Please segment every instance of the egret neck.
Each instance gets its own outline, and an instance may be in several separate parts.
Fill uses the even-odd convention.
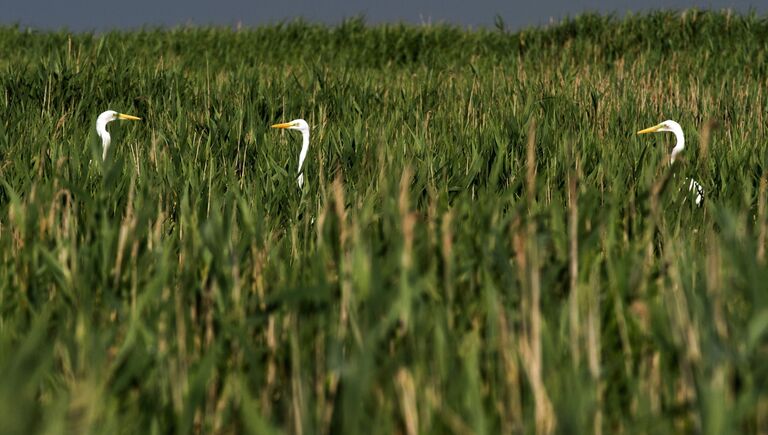
[[[303,172],[302,167],[308,151],[309,143],[309,129],[301,129],[302,135],[302,146],[299,157],[298,169],[297,172],[298,176],[297,180],[300,188],[303,186]]]
[[[670,164],[674,164],[677,155],[683,151],[685,146],[685,140],[682,128],[678,123],[674,122],[669,122],[669,131],[673,132],[676,138],[677,143],[671,151]]]

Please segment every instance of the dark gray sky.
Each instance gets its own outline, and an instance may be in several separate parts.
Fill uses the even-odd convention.
[[[642,2],[627,0],[536,0],[524,2],[497,0],[328,0],[294,0],[282,1],[254,0],[59,0],[0,0],[0,24],[18,24],[41,29],[100,30],[133,28],[143,26],[194,24],[234,25],[238,23],[248,26],[277,22],[301,16],[315,22],[336,23],[346,17],[363,14],[370,23],[401,21],[413,23],[430,22],[446,22],[468,26],[492,26],[496,15],[500,15],[511,29],[547,24],[551,19],[557,19],[588,11],[617,14],[621,17],[628,12],[664,8],[684,9],[693,7],[715,9],[729,8],[741,12],[753,10],[764,16],[768,10],[768,0],[647,0]]]

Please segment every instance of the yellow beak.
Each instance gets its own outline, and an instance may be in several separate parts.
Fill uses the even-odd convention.
[[[639,135],[640,134],[652,133],[658,131],[662,126],[662,124],[658,124],[658,125],[641,130],[636,133],[637,134]]]
[[[271,128],[276,128],[283,129],[291,127],[293,124],[289,122],[288,123],[284,123],[276,124],[272,125]]]
[[[125,120],[141,120],[141,118],[135,116],[119,113],[118,115],[118,119]]]

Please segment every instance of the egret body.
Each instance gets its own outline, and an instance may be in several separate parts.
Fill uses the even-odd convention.
[[[685,149],[685,139],[682,127],[675,121],[671,120],[667,120],[652,127],[651,127],[638,131],[637,134],[642,134],[660,132],[672,132],[676,138],[676,144],[672,150],[670,156],[670,164],[674,163],[677,156]],[[704,196],[704,189],[697,181],[690,177],[689,187],[689,191],[693,191],[696,193],[695,204],[700,207],[703,204]]]
[[[303,163],[307,154],[309,145],[310,129],[308,123],[302,119],[295,119],[295,120],[285,123],[271,125],[272,128],[296,130],[300,131],[302,134],[302,147],[299,156],[297,175],[297,181],[300,189],[303,185]]]

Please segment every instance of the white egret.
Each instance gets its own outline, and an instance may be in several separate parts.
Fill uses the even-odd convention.
[[[672,151],[670,157],[670,165],[674,163],[677,156],[685,149],[685,140],[683,130],[678,122],[671,120],[667,120],[652,127],[651,127],[638,131],[637,134],[642,134],[660,132],[671,132],[675,135],[677,142]],[[697,181],[690,177],[687,190],[696,192],[695,204],[698,206],[702,206],[704,199],[704,189]]]
[[[140,120],[141,118],[135,116],[123,114],[112,110],[107,110],[99,115],[97,119],[96,128],[98,134],[102,141],[103,155],[103,160],[106,160],[107,152],[111,142],[111,137],[105,126],[110,122],[116,120]]]
[[[302,119],[296,119],[286,123],[275,124],[270,127],[274,128],[295,130],[299,130],[302,134],[302,140],[303,138],[302,147],[299,156],[299,160],[297,174],[297,181],[300,189],[303,185],[303,172],[302,167],[308,151],[310,130],[308,123]]]

